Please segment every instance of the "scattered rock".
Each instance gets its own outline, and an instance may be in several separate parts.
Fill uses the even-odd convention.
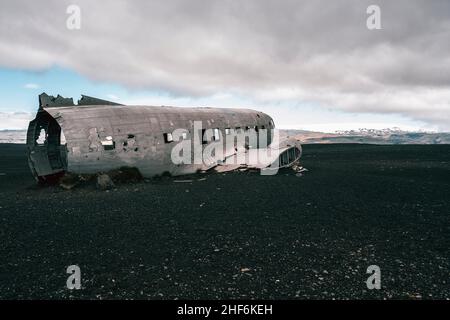
[[[101,190],[107,190],[113,188],[115,185],[109,175],[105,174],[100,174],[97,178],[97,188]]]
[[[72,189],[80,183],[80,178],[78,175],[69,173],[67,173],[60,179],[59,184],[62,188],[66,190],[70,190]]]
[[[111,170],[105,173],[97,175],[95,174],[76,174],[68,172],[64,174],[64,176],[59,179],[59,184],[62,188],[66,190],[70,190],[77,186],[84,186],[96,184],[97,188],[101,190],[105,190],[112,189],[117,184],[135,183],[139,182],[143,180],[142,176],[138,169],[133,167],[122,167],[118,169]]]
[[[300,173],[304,172],[306,172],[309,170],[299,165],[299,163],[296,163],[291,166],[292,170],[296,172],[297,174],[295,175],[299,177],[304,176]]]
[[[143,180],[143,177],[138,169],[134,167],[128,167],[124,166],[119,168],[120,169],[112,170],[107,173],[111,179],[114,183],[134,183],[139,182]]]

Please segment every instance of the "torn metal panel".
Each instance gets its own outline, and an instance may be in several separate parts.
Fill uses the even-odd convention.
[[[226,158],[226,160],[215,168],[216,171],[221,172],[232,171],[243,167],[270,171],[291,166],[299,160],[302,154],[302,148],[299,140],[294,138],[288,138],[278,143],[270,144],[267,148],[259,148],[239,151]],[[239,163],[239,158],[244,159],[244,163]]]
[[[121,104],[97,98],[84,95],[82,95],[82,98],[78,100],[78,104],[79,106],[84,105],[121,105]]]
[[[268,156],[262,158],[256,163],[250,161],[246,164],[257,168],[263,168],[285,157],[284,153],[292,153],[279,163],[280,167],[290,164],[294,154],[297,160],[301,153],[301,147],[295,142],[291,142],[259,149],[258,143],[249,143],[244,146],[226,146],[222,159],[205,157],[203,163],[188,163],[176,164],[171,161],[171,153],[174,146],[179,141],[173,141],[172,132],[183,127],[186,131],[182,139],[189,139],[201,143],[200,150],[207,150],[215,141],[232,133],[263,129],[273,130],[274,126],[272,118],[261,112],[246,109],[192,108],[145,106],[128,106],[86,96],[82,96],[77,105],[73,105],[73,99],[59,96],[55,98],[42,93],[39,97],[40,106],[36,117],[29,125],[27,137],[28,152],[30,168],[37,179],[43,179],[66,172],[81,173],[92,173],[108,171],[125,166],[137,168],[146,177],[168,173],[175,175],[194,173],[199,170],[207,170],[221,163],[224,167],[226,159],[244,153],[251,158],[257,150],[267,151]],[[39,144],[38,137],[43,129],[45,138],[43,142]],[[202,130],[196,132],[195,122],[202,123]],[[212,132],[212,137],[204,141],[206,132]],[[191,156],[195,157],[195,150],[191,150]]]
[[[39,96],[39,100],[40,108],[49,107],[74,106],[73,99],[71,98],[63,98],[62,96],[58,95],[57,97],[49,96],[45,93],[43,93]]]

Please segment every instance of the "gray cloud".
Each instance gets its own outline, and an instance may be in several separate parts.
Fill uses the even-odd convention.
[[[396,113],[437,125],[450,131],[450,2],[446,0],[422,1],[346,1],[313,1],[261,0],[231,1],[223,0],[183,1],[172,1],[19,1],[1,2],[0,7],[0,66],[38,70],[57,65],[72,69],[92,79],[119,83],[131,88],[160,89],[179,95],[198,96],[229,92],[252,97],[256,101],[304,101],[353,112]],[[82,29],[77,31],[66,30],[66,7],[70,4],[79,4],[82,12]],[[366,6],[375,3],[381,7],[382,30],[369,31],[366,27]]]

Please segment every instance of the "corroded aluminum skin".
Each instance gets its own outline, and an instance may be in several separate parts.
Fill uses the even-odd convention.
[[[187,174],[210,168],[215,164],[204,165],[192,164],[174,165],[171,160],[171,151],[175,143],[165,143],[163,133],[169,133],[178,128],[188,129],[192,134],[194,121],[201,121],[203,129],[219,128],[223,134],[225,128],[252,126],[271,128],[273,124],[271,117],[261,112],[247,109],[212,108],[195,108],[173,107],[105,105],[79,106],[43,107],[58,123],[61,127],[67,143],[67,171],[77,173],[94,173],[111,170],[124,166],[135,167],[139,169],[143,176],[150,177],[167,172],[173,175]],[[104,150],[101,140],[109,136],[113,137],[115,144],[115,150]]]

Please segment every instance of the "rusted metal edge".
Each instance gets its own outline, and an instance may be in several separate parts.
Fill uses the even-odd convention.
[[[123,105],[118,103],[117,103],[106,100],[101,99],[85,95],[82,95],[81,99],[78,100],[78,105],[74,105],[73,98],[65,98],[58,94],[56,97],[47,95],[45,92],[39,95],[39,109],[55,107],[75,106],[110,105]]]

